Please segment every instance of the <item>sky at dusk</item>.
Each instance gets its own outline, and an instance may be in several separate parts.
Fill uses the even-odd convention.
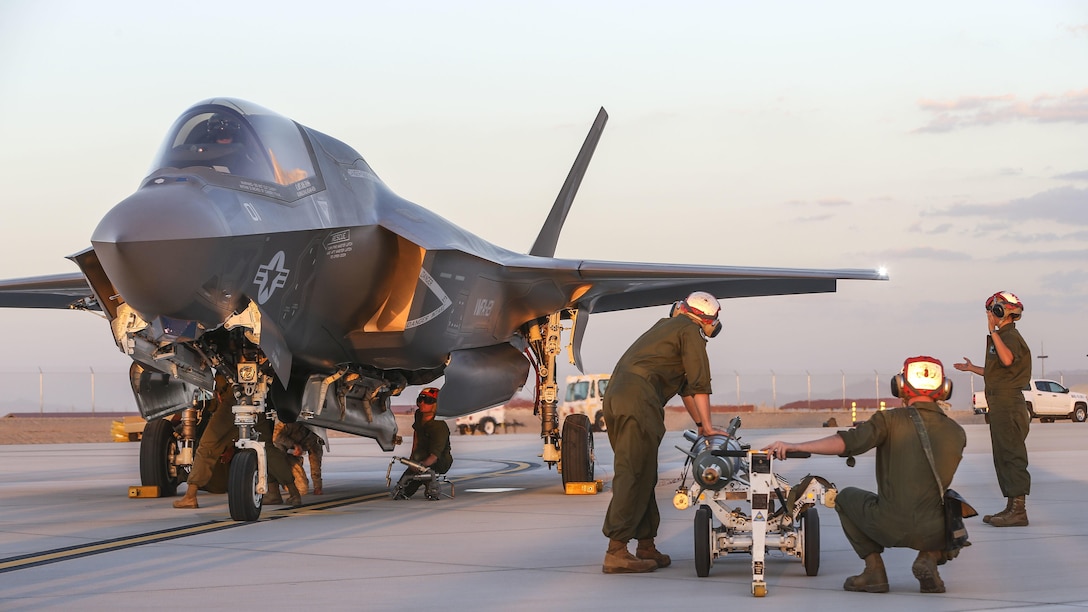
[[[351,144],[394,191],[489,241],[525,253],[530,247],[600,106],[611,116],[558,244],[557,257],[579,259],[808,268],[888,268],[889,282],[842,281],[834,294],[730,300],[723,304],[723,333],[709,343],[717,402],[734,401],[738,387],[816,376],[836,389],[838,376],[874,380],[882,393],[905,357],[927,353],[944,361],[964,402],[972,381],[950,367],[964,356],[982,362],[986,321],[982,303],[997,290],[1013,291],[1026,303],[1021,330],[1048,376],[1088,371],[1088,8],[1085,2],[625,2],[189,2],[185,3],[7,1],[0,3],[0,175],[5,187],[0,235],[0,279],[77,271],[64,257],[86,248],[97,220],[138,186],[172,120],[197,101],[221,95],[249,100]],[[124,372],[130,361],[115,348],[106,322],[89,313],[0,310],[0,372],[50,370]],[[622,351],[667,309],[591,316],[582,351],[590,371],[610,371]]]

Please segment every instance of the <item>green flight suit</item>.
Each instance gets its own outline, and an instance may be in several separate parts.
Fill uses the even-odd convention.
[[[231,409],[234,397],[230,392],[230,385],[221,377],[216,379],[216,387],[209,406],[210,417],[208,422],[200,436],[187,480],[188,485],[215,493],[225,493],[225,484],[218,482],[210,485],[216,465],[226,451],[231,448],[238,437],[238,430],[234,423],[234,416]]]
[[[1013,354],[1013,363],[1007,367],[1000,361],[990,335],[986,340],[987,348],[984,369],[985,394],[988,408],[993,460],[1000,489],[1004,497],[1024,496],[1030,494],[1030,478],[1026,442],[1031,420],[1023,393],[1030,383],[1031,371],[1031,351],[1016,327],[1014,322],[995,331]]]
[[[417,410],[417,422],[413,424],[414,433],[413,448],[410,459],[416,462],[421,462],[431,455],[435,455],[436,461],[431,467],[435,474],[444,474],[448,472],[453,462],[450,437],[451,433],[447,422],[434,419],[423,421],[420,417],[421,413]],[[403,496],[411,498],[421,485],[421,481],[412,479],[416,472],[411,468],[407,468],[398,482],[398,487],[402,487]],[[428,487],[428,492],[437,497],[437,488],[431,483]]]
[[[705,339],[700,326],[688,317],[681,315],[660,320],[632,344],[617,363],[603,401],[603,411],[609,441],[614,451],[614,475],[612,483],[612,496],[602,530],[609,539],[623,541],[656,537],[660,522],[660,516],[654,492],[658,476],[658,450],[665,432],[664,409],[668,401],[677,394],[685,396],[711,392],[711,377]]]
[[[876,447],[876,468],[877,494],[851,486],[840,490],[834,503],[844,532],[860,559],[889,547],[906,547],[918,550],[943,550],[945,537],[942,496],[907,407],[878,412],[853,429],[837,432],[845,442],[844,456],[858,455]],[[945,487],[949,486],[961,460],[966,438],[963,428],[932,402],[916,402],[914,407],[920,415],[928,433],[938,473]]]
[[[436,461],[431,467],[438,474],[446,474],[452,465],[453,459],[451,451],[450,430],[446,421],[433,419],[413,425],[416,437],[414,441],[411,459],[418,462],[424,460],[432,454],[436,456]]]

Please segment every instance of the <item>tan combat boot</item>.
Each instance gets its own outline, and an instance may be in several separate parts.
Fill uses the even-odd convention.
[[[865,568],[861,574],[847,578],[844,584],[844,590],[854,592],[884,593],[889,591],[889,584],[883,560],[879,553],[871,553],[865,557]]]
[[[616,573],[642,573],[655,571],[658,566],[657,562],[649,559],[640,559],[631,554],[627,548],[627,542],[615,540],[610,540],[608,548],[602,567],[603,573],[611,574]]]
[[[300,491],[294,482],[290,482],[284,485],[288,492],[288,497],[284,499],[284,504],[293,507],[298,507],[302,505]]]
[[[996,527],[1027,526],[1029,523],[1026,508],[1025,496],[1019,496],[1011,498],[1012,508],[1008,513],[1002,516],[995,516],[991,518],[990,524]]]
[[[183,497],[173,502],[173,507],[181,509],[194,509],[199,508],[197,497],[198,487],[189,485]]]
[[[659,551],[656,547],[653,538],[638,540],[635,556],[639,559],[652,560],[656,563],[658,568],[668,567],[671,563],[671,558],[667,555]]]
[[[983,522],[988,524],[991,523],[992,519],[996,517],[1002,517],[1008,514],[1012,510],[1013,504],[1013,498],[1009,497],[1011,498],[1007,498],[1007,504],[1005,508],[1001,511],[995,514],[991,515],[984,515]]]
[[[944,554],[940,551],[920,551],[912,566],[913,575],[919,580],[921,593],[945,593],[945,585],[938,572],[937,567],[939,561]]]
[[[280,489],[280,485],[277,483],[270,480],[267,483],[268,491],[263,495],[262,504],[265,505],[282,505],[284,502]]]

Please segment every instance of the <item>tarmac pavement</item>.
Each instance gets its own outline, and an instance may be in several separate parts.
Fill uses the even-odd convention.
[[[303,508],[266,507],[257,523],[231,522],[225,495],[200,494],[199,510],[174,510],[170,498],[128,499],[128,486],[139,484],[138,443],[0,446],[0,610],[105,609],[272,607],[276,609],[387,610],[417,607],[484,610],[691,609],[742,605],[754,610],[878,608],[882,610],[1068,610],[1088,608],[1088,523],[1078,514],[1088,503],[1088,425],[1066,422],[1033,425],[1028,441],[1033,487],[1028,499],[1029,527],[1002,529],[983,524],[980,516],[966,521],[973,545],[940,569],[949,592],[921,595],[910,568],[916,552],[895,548],[884,553],[892,592],[885,594],[846,593],[841,583],[864,566],[847,544],[834,510],[821,507],[820,575],[808,577],[798,559],[767,553],[767,597],[750,596],[750,555],[736,553],[716,560],[707,578],[695,576],[692,509],[679,511],[671,506],[684,457],[674,446],[690,446],[672,431],[662,446],[658,497],[663,519],[657,547],[673,557],[673,566],[642,575],[605,575],[600,571],[606,543],[600,527],[609,500],[612,456],[605,434],[596,434],[596,476],[607,483],[598,495],[563,495],[559,474],[542,464],[538,435],[454,436],[453,499],[392,501],[387,496],[386,471],[391,457],[369,440],[334,438],[324,463],[325,495],[304,497]],[[984,515],[1005,507],[994,477],[987,425],[967,425],[968,447],[953,486]],[[776,463],[777,471],[792,483],[813,472],[839,485],[875,489],[872,452],[850,469],[840,457],[816,457]],[[799,441],[827,435],[830,429],[740,430],[742,441],[758,447],[775,439]],[[397,463],[391,472],[394,482],[404,467]]]

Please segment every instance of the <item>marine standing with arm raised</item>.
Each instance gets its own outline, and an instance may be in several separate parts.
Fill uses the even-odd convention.
[[[720,332],[718,301],[709,293],[695,292],[674,306],[669,318],[660,320],[633,343],[617,363],[603,401],[603,410],[609,441],[614,451],[613,495],[601,530],[610,541],[602,568],[603,573],[646,573],[671,564],[671,558],[657,550],[654,541],[661,520],[654,492],[658,476],[658,449],[665,433],[664,409],[669,399],[678,393],[702,436],[725,434],[712,428],[710,414],[711,375],[705,340]],[[638,539],[636,554],[632,556],[627,547],[630,539]]]
[[[1017,329],[1015,322],[1021,318],[1024,307],[1020,299],[1009,291],[994,293],[986,302],[987,329],[985,366],[980,368],[965,357],[963,363],[954,364],[955,369],[982,375],[984,379],[994,463],[1000,490],[1008,500],[1004,510],[992,515],[984,515],[983,521],[997,527],[1028,526],[1025,497],[1030,493],[1030,478],[1026,442],[1031,420],[1023,393],[1031,379],[1031,355],[1029,347]]]

